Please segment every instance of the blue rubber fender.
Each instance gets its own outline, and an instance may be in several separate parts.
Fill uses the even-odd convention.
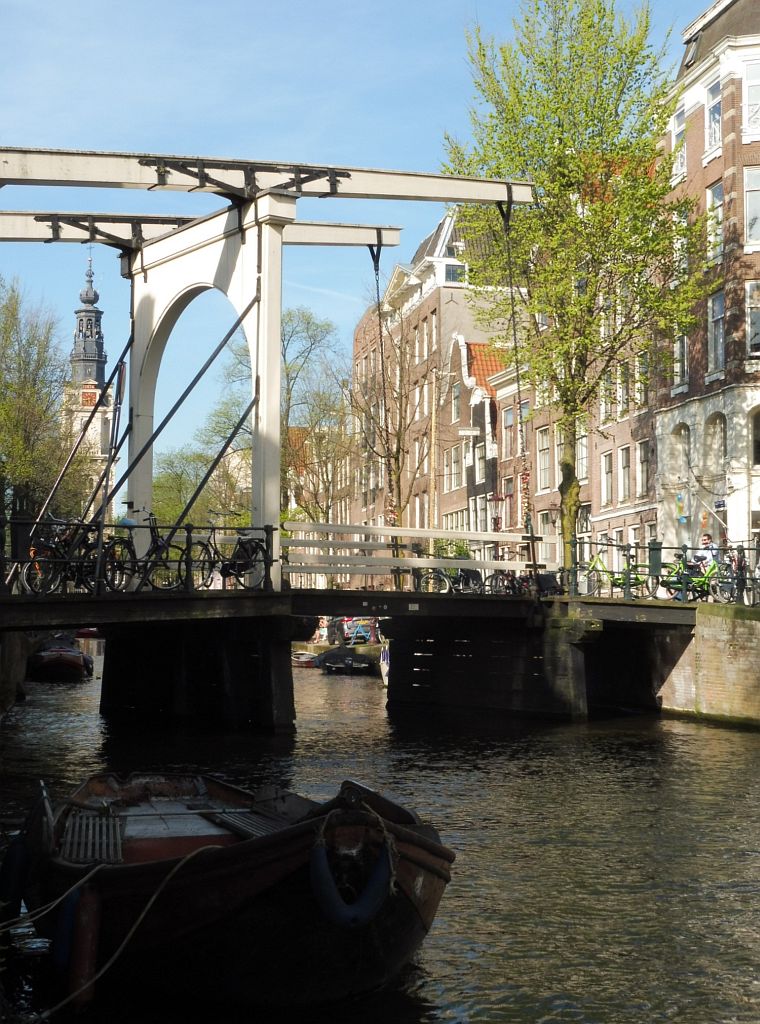
[[[385,841],[371,872],[364,890],[356,901],[350,904],[346,903],[337,888],[328,860],[326,843],[318,841],[310,852],[310,876],[312,891],[320,910],[329,921],[339,927],[354,929],[366,926],[374,919],[391,892],[391,877],[390,854]]]

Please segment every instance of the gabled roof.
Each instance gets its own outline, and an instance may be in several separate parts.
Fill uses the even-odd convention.
[[[467,365],[468,375],[473,378],[478,386],[490,397],[495,397],[496,391],[487,379],[503,370],[503,361],[488,342],[467,342],[466,346],[467,350]]]

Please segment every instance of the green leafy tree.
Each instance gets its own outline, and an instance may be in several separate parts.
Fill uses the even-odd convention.
[[[689,199],[672,195],[673,157],[660,146],[676,101],[662,69],[662,52],[650,44],[650,11],[644,4],[629,21],[616,11],[614,0],[526,0],[514,25],[514,42],[497,44],[477,29],[467,39],[478,103],[471,113],[472,143],[447,139],[449,171],[534,182],[535,202],[513,210],[508,232],[499,210],[466,207],[459,221],[467,239],[465,256],[478,298],[477,314],[527,383],[556,411],[562,439],[560,494],[563,544],[567,560],[579,506],[575,442],[592,424],[600,398],[615,376],[637,373],[640,390],[655,366],[658,339],[688,332],[695,319],[697,301],[711,285],[706,265],[705,229]]]
[[[45,502],[70,449],[70,440],[63,430],[61,408],[69,365],[56,343],[56,321],[50,313],[27,302],[17,281],[7,284],[0,277],[0,447],[3,509],[13,516],[36,514]],[[86,493],[87,461],[84,452],[74,463],[54,498],[50,511],[60,515],[81,514],[83,497]]]

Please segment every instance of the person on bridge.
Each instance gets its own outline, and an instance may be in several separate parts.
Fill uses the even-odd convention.
[[[704,533],[702,537],[702,549],[694,553],[693,560],[703,572],[707,570],[712,562],[717,562],[719,553],[717,548],[710,533]]]

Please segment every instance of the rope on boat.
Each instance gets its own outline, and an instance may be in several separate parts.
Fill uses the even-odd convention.
[[[167,874],[156,889],[116,950],[105,964],[89,979],[80,987],[57,1004],[40,1014],[38,1020],[43,1021],[47,1020],[97,982],[111,968],[121,955],[158,897],[175,874],[193,858],[199,854],[209,850],[218,850],[219,846],[207,845],[190,852],[177,863]]]
[[[86,883],[106,865],[98,864],[61,895],[49,903],[37,908],[35,911],[26,913],[12,919],[0,923],[0,933],[4,932],[23,924],[35,923],[39,919],[54,909],[69,896]]]
[[[332,816],[341,812],[340,807],[330,811],[323,820],[318,830],[310,858],[310,876],[313,894],[319,908],[326,918],[337,926],[354,929],[369,925],[390,895],[394,895],[397,890],[395,862],[397,856],[396,845],[381,816],[365,803],[356,804],[374,819],[383,837],[383,849],[374,864],[361,894],[351,903],[347,903],[339,891],[328,860],[326,834]]]

